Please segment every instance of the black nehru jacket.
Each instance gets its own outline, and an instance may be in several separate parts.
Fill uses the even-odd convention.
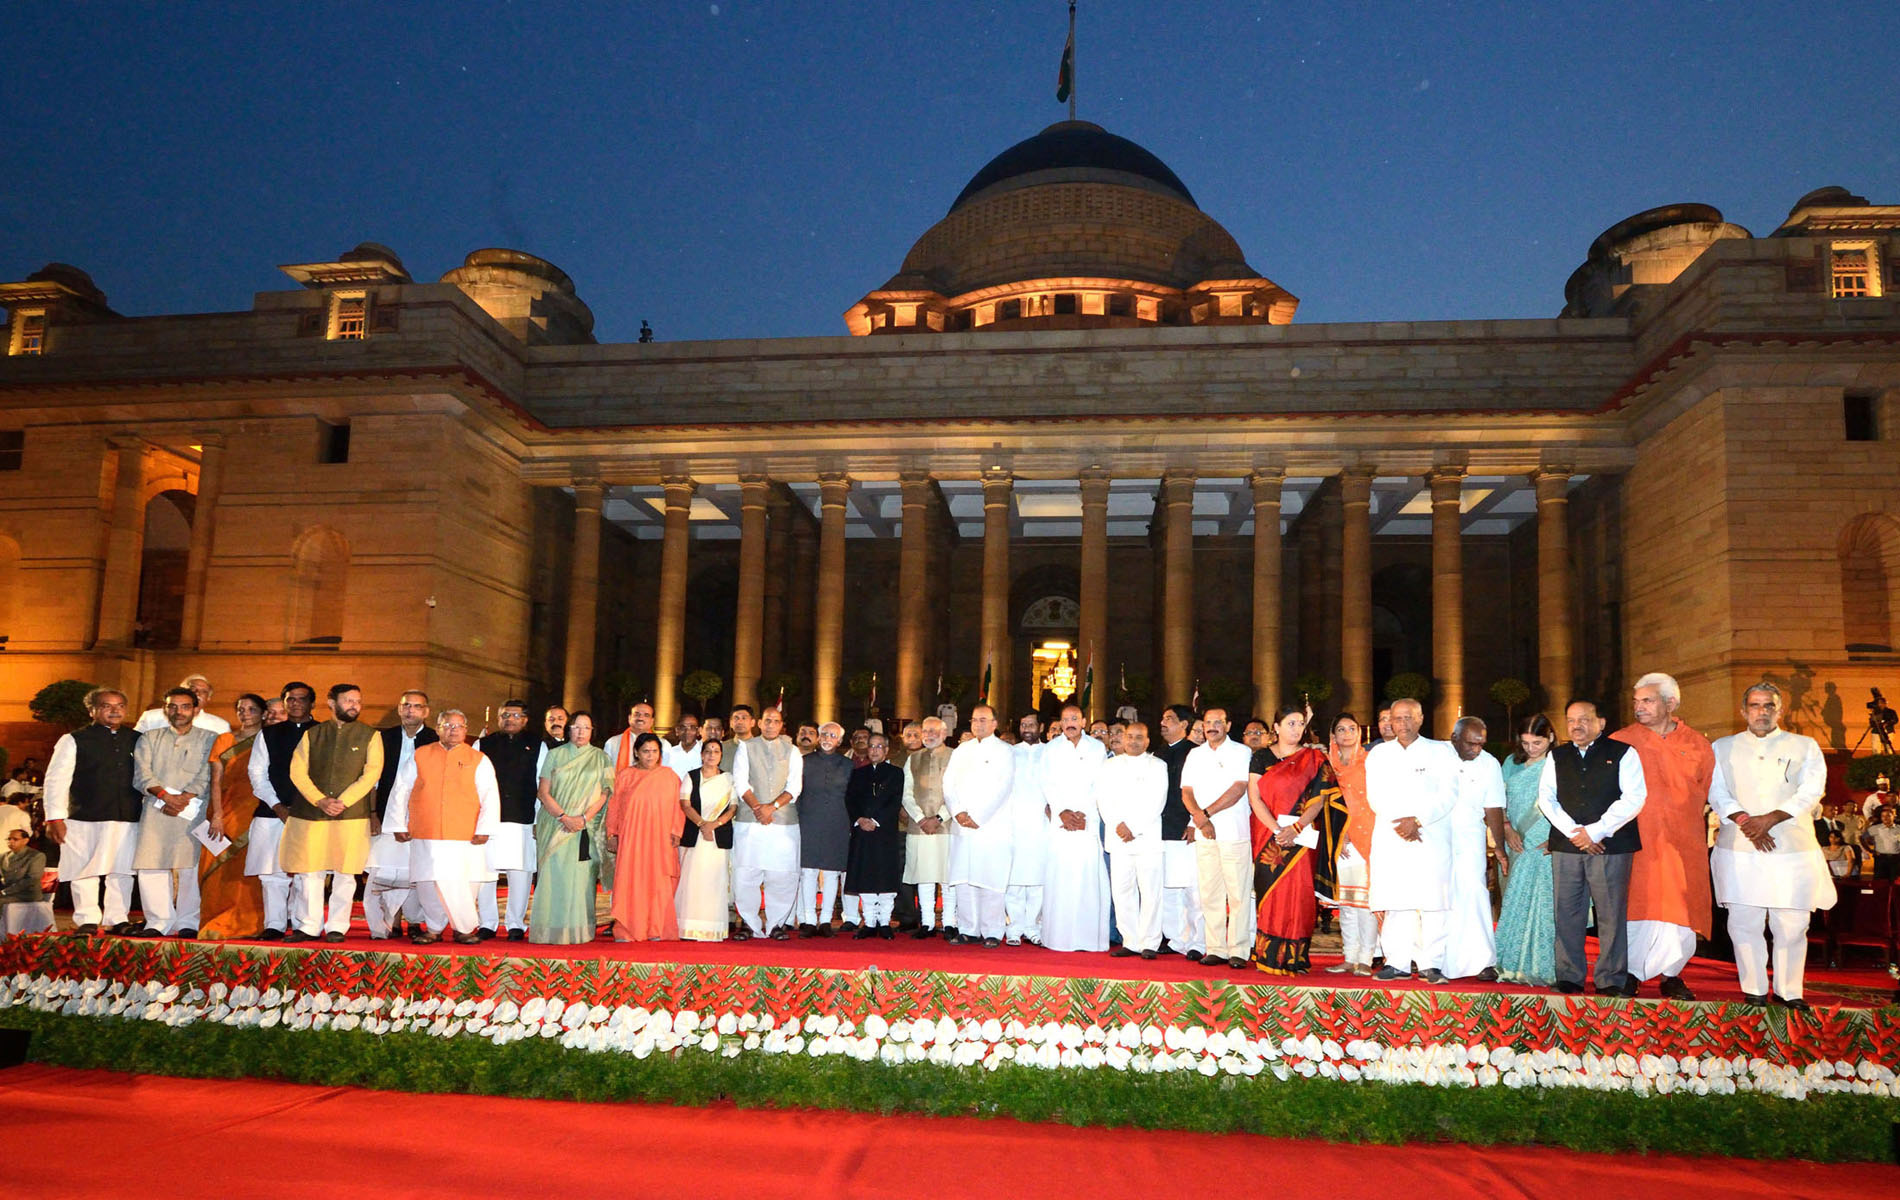
[[[702,776],[702,769],[696,768],[688,773],[687,779],[692,809],[696,814],[701,812],[700,788]],[[729,850],[733,847],[733,822],[729,821],[713,830],[717,848]],[[691,848],[697,844],[700,834],[699,827],[690,820],[685,823],[680,840],[681,848]],[[736,794],[733,801],[738,802]]]
[[[378,822],[382,820],[400,763],[403,732],[400,725],[378,730],[383,742],[383,760],[374,806],[374,814]],[[415,748],[440,741],[439,736],[434,729],[424,725],[419,729],[414,741]]]
[[[479,740],[479,751],[493,763],[500,797],[500,820],[507,823],[530,824],[534,823],[537,792],[536,760],[542,747],[541,737],[524,730],[517,733],[492,733]]]
[[[292,758],[305,733],[317,723],[310,718],[300,721],[287,720],[277,724],[263,727],[259,736],[263,739],[267,757],[267,776],[279,803],[288,806],[300,795],[291,779],[290,772]],[[277,813],[261,798],[254,816],[276,818]]]
[[[76,748],[75,766],[69,794],[69,819],[88,822],[137,822],[141,814],[141,797],[134,783],[134,749],[140,736],[129,723],[114,731],[95,723],[72,733]]]
[[[1181,794],[1181,781],[1185,760],[1196,744],[1185,736],[1172,745],[1164,743],[1153,752],[1167,767],[1168,790],[1161,816],[1161,833],[1163,841],[1180,841],[1190,823],[1190,818]]]
[[[1556,776],[1556,794],[1559,807],[1580,825],[1589,825],[1601,819],[1612,804],[1620,798],[1619,766],[1624,755],[1635,751],[1629,744],[1606,737],[1600,737],[1582,752],[1569,742],[1550,752]],[[1642,847],[1636,821],[1632,820],[1601,842],[1607,854],[1632,854]],[[1584,853],[1554,827],[1548,841],[1548,850],[1555,853]]]

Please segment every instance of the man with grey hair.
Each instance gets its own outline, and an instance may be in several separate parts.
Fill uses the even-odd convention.
[[[410,850],[409,872],[422,912],[422,928],[413,932],[410,939],[417,944],[439,943],[444,932],[452,927],[457,944],[478,943],[478,885],[489,875],[485,846],[500,822],[500,796],[497,776],[490,760],[467,741],[467,717],[460,709],[448,708],[437,718],[438,741],[418,746],[398,771],[384,814],[384,829]]]
[[[1006,899],[1014,830],[1008,817],[1014,771],[1013,748],[996,736],[996,716],[993,707],[979,702],[970,712],[970,739],[958,744],[943,775],[943,792],[952,827],[949,882],[956,889],[958,941],[967,943],[979,940],[990,949],[1001,945],[1005,931]]]
[[[841,898],[843,873],[848,857],[851,823],[846,804],[846,793],[854,767],[852,759],[838,752],[845,732],[840,724],[828,721],[818,727],[817,747],[803,756],[802,790],[799,797],[801,883],[798,901],[798,933],[803,936],[832,936],[831,912]],[[842,914],[851,926],[857,925],[857,903],[853,900]]]
[[[47,835],[61,850],[58,879],[71,885],[74,920],[80,933],[97,932],[103,923],[113,933],[128,934],[141,927],[129,920],[129,905],[142,803],[135,782],[135,751],[140,735],[125,724],[127,704],[123,691],[101,687],[84,698],[93,723],[58,738],[45,773],[44,809]],[[104,885],[103,911],[100,896],[101,880]]]
[[[1487,831],[1501,848],[1505,843],[1505,793],[1500,763],[1484,749],[1487,730],[1484,720],[1467,714],[1456,721],[1451,742],[1460,760],[1455,803],[1450,822],[1452,863],[1444,949],[1440,972],[1450,979],[1474,977],[1487,982],[1496,980],[1496,944],[1486,869],[1488,860]]]
[[[1772,999],[1777,1006],[1807,1011],[1803,990],[1808,926],[1812,910],[1833,908],[1838,894],[1813,829],[1812,813],[1826,791],[1826,765],[1815,739],[1779,729],[1782,697],[1774,683],[1761,682],[1746,690],[1742,711],[1747,729],[1713,743],[1715,769],[1709,792],[1710,805],[1722,819],[1711,861],[1714,896],[1726,909],[1744,1003],[1759,1007],[1771,1002],[1770,959],[1764,933],[1772,933]]]
[[[804,761],[791,737],[784,735],[782,711],[768,707],[759,720],[759,735],[731,744],[733,786],[742,801],[734,818],[734,899],[747,937],[770,935],[775,941],[792,938],[792,919],[800,882],[800,804]]]
[[[920,723],[920,746],[906,757],[901,805],[908,823],[902,880],[916,889],[920,923],[912,937],[925,940],[936,936],[939,891],[943,892],[943,924],[947,929],[955,923],[955,900],[947,890],[950,854],[949,814],[943,792],[943,778],[953,751],[944,742],[948,727],[940,717],[929,716]]]
[[[1708,937],[1713,929],[1707,815],[1714,756],[1708,740],[1677,717],[1681,689],[1674,677],[1654,671],[1637,679],[1632,694],[1636,720],[1611,736],[1632,746],[1642,762],[1648,797],[1636,820],[1642,844],[1632,861],[1628,911],[1629,969],[1633,985],[1659,977],[1662,997],[1690,1001],[1696,996],[1680,977],[1700,937]]]
[[[192,724],[197,728],[207,730],[217,736],[230,731],[229,721],[210,712],[210,700],[213,693],[212,685],[206,676],[195,673],[186,676],[177,686],[191,691],[197,699],[198,709]],[[142,713],[134,725],[134,731],[140,734],[166,728],[170,723],[162,703],[157,707],[151,708]]]
[[[1368,895],[1369,908],[1384,915],[1381,933],[1387,963],[1375,977],[1387,981],[1418,976],[1430,983],[1442,983],[1447,918],[1450,907],[1454,841],[1450,818],[1459,801],[1460,756],[1446,743],[1421,736],[1422,706],[1410,699],[1395,702],[1389,713],[1393,737],[1374,746],[1366,756],[1366,797],[1375,819],[1369,858],[1372,865]]]

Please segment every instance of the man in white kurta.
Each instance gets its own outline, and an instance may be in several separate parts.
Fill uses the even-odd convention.
[[[78,931],[92,933],[103,927],[124,935],[140,928],[128,919],[141,804],[134,782],[134,755],[139,734],[125,724],[127,704],[125,694],[113,689],[98,689],[86,697],[93,723],[58,738],[44,776],[44,808],[47,835],[62,848],[57,878],[70,885]]]
[[[1251,813],[1246,796],[1252,756],[1244,745],[1228,737],[1228,716],[1224,709],[1210,708],[1201,717],[1205,740],[1187,755],[1181,776],[1182,800],[1196,831],[1194,844],[1205,940],[1204,965],[1246,967],[1250,962],[1256,915],[1252,895]]]
[[[702,766],[702,747],[700,743],[700,721],[690,713],[681,716],[674,730],[674,741],[663,743],[662,764],[675,772],[684,781],[690,772]]]
[[[411,936],[418,945],[440,941],[445,930],[453,927],[457,944],[478,943],[478,887],[490,874],[485,847],[500,819],[500,795],[493,764],[467,741],[467,718],[460,710],[446,709],[437,720],[438,742],[418,746],[409,760],[399,768],[384,815],[384,830],[409,847],[409,873],[426,929]]]
[[[603,748],[609,759],[617,776],[618,771],[636,763],[632,748],[641,734],[654,731],[655,711],[650,703],[642,701],[632,705],[629,710],[629,724],[626,730],[607,739]],[[700,763],[693,761],[692,766],[697,767]],[[662,747],[667,744],[662,737]]]
[[[181,686],[166,695],[163,707],[170,724],[141,734],[134,755],[134,785],[141,791],[143,803],[134,862],[145,921],[144,936],[196,937],[200,917],[199,846],[190,831],[204,820],[210,781],[210,753],[218,735],[193,723],[199,707],[195,693]]]
[[[1496,979],[1496,945],[1490,893],[1487,883],[1488,835],[1504,845],[1503,818],[1506,801],[1500,763],[1485,751],[1486,724],[1476,716],[1461,717],[1454,727],[1452,745],[1460,761],[1456,802],[1451,817],[1452,865],[1444,947],[1440,971],[1448,979],[1476,977],[1488,982]]]
[[[1717,740],[1712,747],[1717,761],[1708,801],[1721,820],[1710,862],[1715,902],[1728,909],[1728,925],[1745,1002],[1760,1006],[1771,1002],[1770,958],[1764,933],[1772,933],[1772,998],[1776,1005],[1807,1010],[1802,990],[1811,911],[1832,908],[1838,895],[1813,829],[1812,813],[1826,791],[1826,765],[1816,740],[1778,728],[1782,697],[1776,685],[1764,682],[1749,689],[1743,699],[1747,731]]]
[[[1159,740],[1151,739],[1154,754],[1168,772],[1168,798],[1162,814],[1162,919],[1164,952],[1181,954],[1190,961],[1200,962],[1205,949],[1205,930],[1200,907],[1199,880],[1194,843],[1196,832],[1180,796],[1181,779],[1187,756],[1196,746],[1187,736],[1195,715],[1186,705],[1174,705],[1163,709],[1158,722]]]
[[[985,946],[1001,946],[1006,917],[1005,892],[1009,882],[1014,830],[1009,810],[1014,771],[1013,747],[996,736],[995,710],[981,703],[971,712],[970,729],[973,737],[955,748],[942,781],[945,801],[952,818],[949,883],[957,892],[959,942],[982,941]]]
[[[1040,944],[1044,901],[1043,882],[1048,858],[1049,830],[1040,778],[1043,742],[1040,720],[1035,713],[1023,715],[1019,723],[1019,740],[1013,748],[1014,768],[1010,806],[1014,843],[1012,853],[1010,881],[1006,896],[1007,945],[1019,945],[1023,940]]]
[[[759,719],[759,736],[740,742],[731,750],[733,785],[743,799],[734,820],[734,899],[746,936],[770,936],[778,941],[792,937],[791,921],[800,883],[801,844],[796,803],[802,789],[802,756],[792,738],[784,735],[782,712],[768,707]]]
[[[1101,743],[1084,732],[1085,717],[1077,705],[1066,705],[1061,712],[1060,735],[1040,748],[1047,843],[1043,892],[1042,943],[1047,949],[1067,951],[1107,951],[1110,928],[1110,886],[1095,793],[1097,780],[1108,755]]]
[[[1369,908],[1384,915],[1381,933],[1387,963],[1375,977],[1388,981],[1417,975],[1429,982],[1442,982],[1446,919],[1450,907],[1454,836],[1450,818],[1457,803],[1460,760],[1450,744],[1420,736],[1423,709],[1416,701],[1400,700],[1391,708],[1392,739],[1375,744],[1366,757],[1367,802],[1375,817],[1370,856]]]
[[[1168,795],[1167,765],[1147,752],[1149,731],[1143,722],[1130,722],[1124,732],[1122,753],[1105,761],[1096,779],[1095,794],[1102,831],[1108,854],[1115,919],[1124,941],[1110,953],[1121,958],[1138,954],[1149,961],[1156,957],[1161,938],[1163,844],[1161,838],[1161,819]]]

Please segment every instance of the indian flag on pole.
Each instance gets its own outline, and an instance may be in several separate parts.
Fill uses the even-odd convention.
[[[980,692],[979,703],[988,705],[992,678],[992,667],[990,662],[986,659]]]
[[[1093,667],[1091,659],[1085,669],[1084,677],[1080,695],[1079,705],[1085,715],[1090,712],[1090,703],[1092,692]]]
[[[1059,103],[1067,102],[1072,92],[1074,79],[1074,5],[1070,4],[1070,29],[1060,63],[1056,92],[1056,98]]]

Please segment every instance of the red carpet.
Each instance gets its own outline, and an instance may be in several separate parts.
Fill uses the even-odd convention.
[[[1437,987],[1413,981],[1377,983],[1367,978],[1329,974],[1323,969],[1340,961],[1338,955],[1314,954],[1314,973],[1293,980],[1252,970],[1208,969],[1168,954],[1151,961],[1099,953],[1061,953],[1034,946],[1007,947],[951,946],[940,939],[916,940],[902,932],[892,941],[854,939],[847,937],[709,943],[680,941],[623,943],[601,940],[578,946],[540,946],[497,939],[466,947],[448,941],[420,948],[403,939],[373,940],[358,923],[340,948],[359,951],[627,961],[859,970],[871,967],[888,970],[1170,982],[1215,979],[1239,983],[1473,993],[1546,994],[1549,989],[1463,980]],[[1868,1008],[1894,993],[1894,981],[1879,967],[1829,970],[1818,964],[1818,953],[1810,959],[1805,990],[1810,1001]],[[1738,1001],[1742,998],[1733,964],[1696,958],[1683,975],[1702,1001]],[[1658,998],[1654,983],[1642,993],[1648,999]],[[304,949],[323,949],[327,943],[306,943]],[[223,944],[283,946],[281,942]],[[1595,939],[1589,939],[1589,953],[1594,959]]]
[[[251,1081],[203,1081],[28,1066],[0,1072],[0,1106],[7,1115],[11,1173],[40,1196],[307,1197],[336,1190],[385,1200],[527,1194],[581,1198],[640,1196],[751,1199],[787,1195],[915,1200],[919,1197],[1200,1197],[1224,1191],[1271,1191],[1298,1178],[1325,1195],[1429,1195],[1435,1200],[1550,1197],[1573,1200],[1582,1186],[1603,1197],[1692,1196],[1697,1200],[1873,1197],[1900,1193],[1900,1167],[1582,1154],[1545,1148],[1381,1147],[1286,1141],[1254,1136],[1070,1128],[997,1120],[602,1104],[393,1093]]]

